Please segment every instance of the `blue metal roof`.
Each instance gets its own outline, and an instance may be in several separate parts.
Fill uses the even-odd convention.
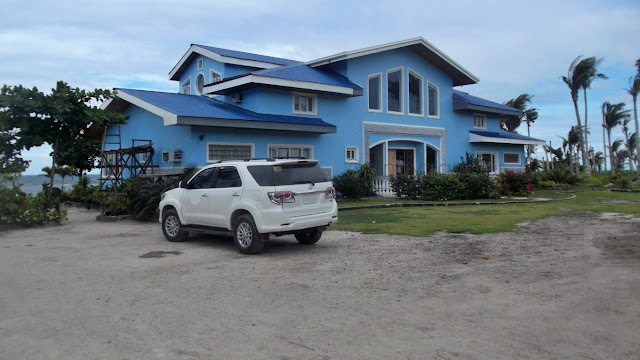
[[[474,110],[492,112],[502,114],[519,116],[522,112],[519,110],[502,104],[496,103],[455,89],[453,90],[454,104],[454,110]],[[456,97],[459,101],[456,101]]]
[[[340,74],[334,72],[317,69],[306,65],[299,65],[287,66],[270,69],[265,69],[252,72],[252,74],[290,80],[301,81],[338,86],[347,87],[355,89],[363,89],[360,86],[352,82],[346,77]]]
[[[533,141],[545,141],[538,139],[511,132],[503,131],[496,132],[490,131],[470,130],[470,134],[471,133],[485,137],[500,139],[522,140]]]
[[[191,117],[217,119],[272,122],[306,125],[324,126],[336,128],[335,126],[315,117],[304,117],[281,115],[256,113],[221,101],[209,98],[205,96],[200,96],[131,89],[124,89],[118,88],[117,91],[125,93],[147,103],[180,117]]]
[[[231,57],[241,59],[257,61],[265,62],[274,64],[279,65],[292,65],[301,64],[303,63],[298,61],[287,59],[281,58],[262,55],[238,51],[208,46],[196,44],[191,44],[202,48],[216,53],[223,56]]]

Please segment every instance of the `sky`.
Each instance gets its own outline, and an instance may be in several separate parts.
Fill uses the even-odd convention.
[[[590,133],[589,142],[598,152],[602,150],[601,104],[605,101],[626,103],[632,109],[632,101],[626,90],[640,55],[640,1],[611,0],[607,1],[576,0],[500,1],[489,0],[451,1],[374,1],[320,0],[307,2],[276,0],[270,1],[248,0],[224,1],[209,0],[173,1],[152,0],[70,1],[2,0],[0,19],[0,84],[34,86],[47,93],[59,79],[84,89],[122,87],[177,92],[178,85],[169,79],[168,73],[193,43],[306,61],[345,51],[422,36],[479,78],[479,83],[457,89],[500,103],[525,93],[534,95],[532,106],[539,110],[539,119],[532,125],[531,136],[549,141],[557,148],[576,121],[569,90],[559,77],[566,75],[571,62],[579,55],[605,57],[600,69],[609,79],[595,81],[587,95]],[[39,174],[42,167],[50,164],[50,147],[44,146],[22,153],[32,163],[25,174]],[[612,140],[624,137],[618,128],[612,135]],[[526,135],[526,124],[517,131]]]

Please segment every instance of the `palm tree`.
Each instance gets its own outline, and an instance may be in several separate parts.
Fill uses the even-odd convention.
[[[623,143],[623,139],[619,139],[614,142],[611,146],[613,157],[612,169],[618,170],[622,170],[624,167],[624,161],[627,156],[627,152],[626,149],[621,149]]]
[[[568,148],[567,157],[569,162],[569,166],[572,173],[576,172],[574,164],[574,153],[573,149],[579,144],[580,132],[576,126],[572,126],[567,136],[567,138],[561,137],[563,140],[563,148]]]
[[[629,167],[630,171],[634,171],[633,164],[633,154],[635,151],[631,148],[630,144],[631,146],[629,135],[629,126],[628,126],[631,121],[631,117],[628,117],[623,120],[622,125],[622,130],[625,137],[625,143],[629,160]]]
[[[583,59],[576,67],[583,68],[584,75],[583,80],[581,87],[583,91],[584,109],[584,145],[586,149],[589,149],[588,136],[588,118],[587,95],[587,89],[590,88],[592,81],[597,78],[607,79],[606,75],[597,72],[597,67],[603,62],[604,58],[597,59],[594,57]]]
[[[72,175],[75,171],[74,167],[68,166],[62,166],[58,168],[57,169],[56,173],[62,178],[62,182],[61,187],[62,191],[64,191],[64,182],[66,177]]]
[[[614,162],[614,152],[618,151],[612,147],[611,138],[611,130],[622,123],[624,120],[630,116],[630,110],[624,110],[625,104],[623,103],[612,104],[608,102],[604,102],[602,106],[603,108],[604,120],[606,128],[609,146],[609,153],[611,164],[611,173],[613,174],[616,168],[615,163],[620,163],[617,161]],[[617,146],[620,147],[619,143]]]
[[[607,128],[606,124],[605,109],[605,104],[608,104],[608,102],[604,102],[601,106],[602,114],[602,120],[603,140],[603,144],[604,164],[604,170],[606,173],[607,169],[606,154],[607,150],[605,133]]]
[[[526,118],[527,105],[531,103],[533,96],[528,94],[524,93],[513,99],[511,99],[504,104],[506,105],[519,110],[523,113],[519,116],[510,116],[501,118],[501,127],[505,130],[511,132],[516,132],[517,127],[521,126],[521,122]],[[532,122],[536,120],[534,119]]]
[[[600,151],[599,151],[595,153],[593,157],[594,161],[594,166],[598,169],[598,173],[602,171],[602,166],[605,162],[604,153]]]
[[[633,110],[636,130],[635,135],[636,150],[636,154],[640,154],[640,140],[637,135],[640,133],[637,110],[637,98],[640,91],[640,59],[637,59],[636,65],[638,68],[638,72],[634,78],[629,78],[630,85],[628,89],[626,89],[632,97],[633,101]],[[637,177],[640,178],[640,160],[636,167],[637,171]]]
[[[527,125],[527,136],[531,137],[530,136],[530,128],[531,124],[535,122],[538,118],[538,110],[534,108],[529,108],[524,111],[524,120]],[[527,148],[527,157],[526,159],[528,164],[531,154],[533,153],[534,147],[533,145],[528,145]]]
[[[602,58],[599,59],[592,57],[582,59],[582,56],[578,56],[570,65],[567,76],[562,76],[561,78],[569,88],[574,106],[578,128],[586,130],[582,125],[578,107],[578,102],[579,90],[583,89],[586,95],[586,87],[588,88],[592,80],[600,75],[596,72],[596,67],[602,62]],[[579,146],[580,147],[584,164],[584,168],[589,176],[591,173],[590,168],[587,164],[587,150],[583,133],[581,131]]]

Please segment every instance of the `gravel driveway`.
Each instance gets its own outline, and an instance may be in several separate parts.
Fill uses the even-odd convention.
[[[163,238],[159,224],[128,221],[107,224],[93,221],[97,213],[70,209],[69,220],[62,225],[0,233],[0,359],[502,359],[639,359],[640,355],[640,220],[614,216],[588,217],[577,214],[523,224],[518,232],[486,235],[440,234],[424,238],[327,231],[316,246],[301,246],[291,235],[273,239],[260,256],[239,255],[230,239],[192,234],[186,243],[168,243]]]

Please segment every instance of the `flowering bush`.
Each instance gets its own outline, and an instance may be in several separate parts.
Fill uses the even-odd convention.
[[[22,192],[20,188],[16,187],[11,188],[0,186],[0,224],[36,225],[51,222],[60,222],[66,219],[66,211],[62,210],[58,211],[53,208],[50,200],[48,200],[46,194],[42,192],[36,195],[32,195]]]
[[[536,181],[531,174],[518,172],[511,170],[498,174],[497,180],[500,185],[500,193],[505,195],[528,196],[535,187],[534,183]]]

